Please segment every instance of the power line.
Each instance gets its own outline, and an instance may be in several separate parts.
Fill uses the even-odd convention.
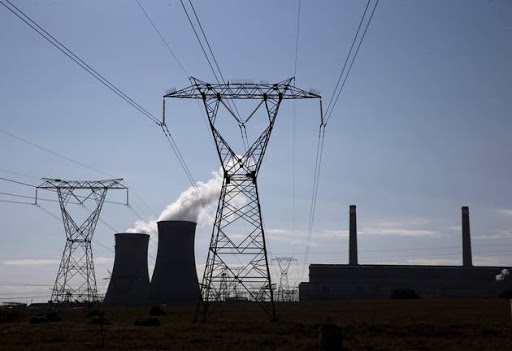
[[[179,0],[183,8],[191,26],[204,54],[218,84],[222,83],[226,85],[226,82],[214,53],[210,44],[207,38],[203,27],[192,2],[189,0],[188,1],[193,12],[195,18],[199,26],[200,31],[216,68],[218,68],[216,72],[207,53],[203,43],[199,36],[198,32],[182,0]],[[241,137],[246,151],[248,150],[249,144],[244,124],[241,120],[239,111],[234,101],[227,100],[227,104],[226,109],[229,105],[229,109],[237,121],[239,126]],[[236,111],[236,115],[232,110]]]
[[[146,18],[149,22],[167,49],[181,69],[185,74],[187,78],[191,76],[190,75],[181,63],[171,48],[169,44],[164,38],[147,12],[144,8],[139,0],[135,0]]]
[[[293,230],[293,234],[295,234],[296,228],[296,102],[294,99],[293,104],[292,133],[292,210]],[[299,0],[298,5],[296,31],[295,49],[294,70],[293,77],[297,78],[296,77],[297,71],[298,53],[299,41],[300,25],[301,5],[301,0]],[[293,80],[294,86],[296,83],[296,79]]]
[[[75,164],[92,170],[98,173],[99,173],[106,174],[92,167],[72,159],[65,156],[42,146],[32,142],[26,139],[16,135],[10,132],[0,129],[0,132],[13,138],[18,140],[35,147],[67,161]],[[2,0],[0,0],[1,3]]]
[[[61,222],[61,218],[56,215],[50,211],[39,205],[35,205],[44,212],[58,221]],[[94,239],[91,240],[96,244],[110,251],[110,252],[114,252],[114,250],[106,245]],[[111,226],[106,222],[103,219],[99,218],[99,221],[115,233],[117,233],[117,231]],[[86,207],[85,207],[88,211],[92,211]]]
[[[26,14],[8,0],[0,0],[0,3],[26,24],[30,27],[56,48],[77,64],[88,73],[117,95],[147,118],[157,124],[161,123],[158,119],[128,96],[102,75],[95,70],[63,44],[34,21]]]
[[[210,211],[204,198],[197,187],[196,182],[185,161],[173,137],[168,129],[167,125],[163,124],[162,127],[164,134],[168,141],[171,148],[175,154],[185,173],[190,183],[199,197],[202,204],[209,217],[209,218],[213,220],[213,217]]]
[[[342,79],[344,73],[349,59],[351,57],[352,51],[354,47],[364,20],[368,9],[370,4],[370,0],[368,0],[364,11],[362,16],[361,17],[357,30],[352,41],[352,43],[348,53],[345,60],[341,71],[330,99],[327,105],[326,113],[330,110],[332,102],[333,102],[340,83]]]
[[[99,174],[115,177],[115,175],[110,174],[97,169],[93,167],[72,159],[54,151],[19,136],[7,131],[0,129],[0,132],[13,138],[35,147],[60,158],[77,165],[91,170]],[[131,192],[145,205],[153,212],[155,212],[147,202],[137,193],[133,187],[130,187]],[[13,174],[22,176],[33,179],[39,179],[39,178],[16,172],[8,171],[10,170],[1,169],[1,171]],[[125,205],[123,204],[106,200],[106,203],[118,204]],[[125,179],[124,182],[128,185]],[[5,178],[0,178],[5,180]],[[34,187],[34,185],[29,185]]]
[[[161,125],[161,121],[137,103],[86,63],[59,41],[36,23],[27,15],[8,0],[0,0],[1,3],[10,11],[44,38],[73,61],[108,88],[128,103],[146,117],[153,121],[158,125]],[[24,139],[7,132],[2,131],[4,133],[40,148],[46,151],[63,158],[69,161],[92,169],[92,168],[45,148],[39,146]],[[177,157],[182,159],[181,155],[177,155]],[[12,7],[9,7],[6,3],[7,2]],[[172,148],[177,150],[179,152],[178,148]],[[195,181],[193,185],[195,188]]]
[[[2,177],[0,177],[0,181],[1,180],[17,184],[31,187],[35,188],[37,186],[35,186],[31,184],[26,183],[14,180]]]
[[[316,213],[316,208],[318,193],[320,174],[322,161],[324,140],[325,138],[325,124],[320,123],[318,138],[317,144],[315,162],[315,167],[313,181],[313,187],[309,218],[308,224],[308,228],[306,244],[306,248],[303,261],[303,272],[306,266],[310,248],[311,240],[314,224],[314,220]]]
[[[297,78],[296,77],[297,67],[298,57],[299,37],[300,30],[300,26],[301,6],[301,0],[299,0],[298,5],[297,19],[296,28],[296,32],[295,51],[294,70],[293,77]],[[296,81],[297,80],[294,80],[294,85]]]
[[[136,0],[145,17],[149,22],[156,32],[160,39],[166,47],[171,56],[178,64],[181,67],[182,71],[190,82],[192,83],[191,76],[181,63],[174,52],[170,47],[169,43],[165,39],[149,14],[142,5],[140,1]],[[203,109],[199,106],[199,110],[200,110],[204,119],[206,128],[209,132],[209,124],[207,118],[204,113]],[[164,109],[165,111],[165,104]],[[199,100],[198,103],[199,104]]]
[[[379,0],[376,1],[370,16],[360,40],[344,78],[340,88],[338,89],[338,87],[341,81],[354,46],[367,13],[370,4],[370,0],[368,0],[365,9],[354,38],[350,49],[344,64],[334,91],[326,111],[325,120],[322,115],[322,121],[320,125],[317,145],[315,166],[313,192],[312,196],[309,219],[308,226],[308,232],[306,244],[306,248],[303,265],[303,271],[307,264],[315,215],[319,184],[325,133],[325,128],[335,106],[344,87],[356,57],[359,51],[378,4]],[[336,94],[336,98],[333,100],[335,94]]]
[[[221,77],[223,83],[225,84],[225,80],[212,49],[208,40],[200,20],[192,3],[191,0],[188,0],[189,3],[193,11],[195,17],[200,28],[202,34],[208,47],[210,53],[213,59],[215,65]]]
[[[183,2],[183,0],[179,0],[182,6],[190,24],[198,41],[207,61],[214,76],[217,82],[220,83],[217,73],[214,68],[206,51],[201,40],[197,31],[189,14]]]
[[[444,247],[422,247],[404,248],[382,249],[374,249],[358,250],[359,253],[370,253],[377,252],[375,253],[387,252],[394,253],[398,252],[419,251],[447,250],[445,249],[451,250],[455,249],[460,250],[459,246],[449,246]],[[344,250],[334,250],[332,251],[318,251],[310,252],[309,255],[320,255],[324,256],[329,255],[342,255],[348,252]],[[495,247],[501,247],[504,245],[476,245],[472,249],[490,248]],[[455,255],[461,255],[457,253],[443,252],[434,252],[437,254],[444,255],[442,254]],[[278,255],[284,256],[292,254],[291,252],[279,252]],[[488,251],[481,253],[487,253]],[[346,250],[348,248],[345,246]],[[384,257],[383,255],[379,257]]]
[[[343,89],[345,85],[352,68],[352,67],[359,52],[364,39],[370,24],[373,18],[376,9],[379,2],[379,0],[377,0],[374,6],[368,21],[366,24],[365,28],[352,59],[342,83],[340,89],[339,89],[335,99],[331,106],[330,111],[328,106],[326,113],[326,125],[329,120],[331,116]],[[340,80],[343,73],[343,69],[340,75]],[[366,15],[366,8],[365,13]],[[359,33],[359,27],[358,30]],[[356,35],[357,37],[357,32]],[[344,67],[345,69],[345,64]]]
[[[129,97],[109,81],[91,67],[55,38],[35,22],[27,15],[8,0],[0,0],[0,2],[10,11],[44,38],[90,74],[115,93],[146,117],[153,121],[158,125],[163,127],[159,119],[157,118]],[[205,203],[204,199],[201,195],[189,170],[175,142],[173,142],[174,146],[172,148],[175,152],[189,180],[200,196],[203,203]],[[171,142],[169,138],[170,133],[166,126],[165,128],[168,134],[167,139]],[[6,3],[7,2],[12,7],[9,7]],[[76,161],[71,161],[76,163]]]
[[[0,202],[7,203],[21,204],[30,205],[34,205],[33,203],[23,202],[22,201],[8,200],[0,199]]]
[[[8,170],[4,169],[0,169],[0,172],[3,172],[18,176],[20,176],[31,179],[39,181],[41,179],[36,177],[31,176],[21,173]]]

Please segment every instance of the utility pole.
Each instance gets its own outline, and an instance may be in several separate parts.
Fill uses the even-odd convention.
[[[91,181],[77,181],[43,178],[43,183],[36,188],[36,204],[37,202],[37,190],[56,191],[61,211],[66,235],[66,242],[51,297],[51,301],[58,304],[67,303],[93,303],[98,302],[97,288],[91,243],[94,233],[108,190],[117,189],[129,189],[121,183],[123,179],[118,179]],[[77,220],[71,214],[70,204],[85,206],[86,201],[95,204],[91,214],[80,225]]]
[[[211,306],[222,294],[226,286],[233,286],[245,290],[248,300],[256,302],[260,305],[272,320],[276,320],[276,314],[265,239],[257,182],[257,178],[262,162],[282,101],[289,99],[320,99],[320,95],[311,91],[307,91],[294,87],[292,78],[274,84],[266,83],[255,83],[249,80],[228,82],[227,84],[211,84],[191,77],[192,85],[184,89],[168,91],[164,98],[195,99],[202,100],[224,174],[222,186],[201,286],[201,297],[197,307],[195,319],[206,320]],[[227,133],[222,133],[229,121],[234,122],[240,133],[245,151],[236,151],[234,145],[228,141]],[[255,102],[245,117],[240,116],[236,104],[248,100]],[[256,126],[263,129],[250,144],[248,136],[248,123],[256,121]]]

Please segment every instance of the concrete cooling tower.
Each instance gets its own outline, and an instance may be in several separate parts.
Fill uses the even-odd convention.
[[[149,235],[145,234],[123,233],[115,234],[115,259],[112,274],[107,292],[104,300],[104,304],[111,305],[123,305],[127,306],[142,305],[146,304],[149,290],[149,278],[147,256],[149,239]]]
[[[158,252],[155,267],[150,286],[150,301],[154,304],[167,304],[192,303],[197,302],[200,294],[195,262],[194,247],[194,242],[196,223],[187,221],[160,221],[158,224]]]

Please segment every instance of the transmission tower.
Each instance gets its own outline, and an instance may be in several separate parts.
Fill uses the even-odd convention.
[[[233,81],[226,84],[210,84],[191,77],[192,85],[184,89],[168,91],[164,98],[164,105],[166,98],[199,99],[203,101],[209,124],[223,169],[224,176],[201,286],[201,297],[196,312],[195,319],[207,320],[211,303],[218,301],[218,296],[225,296],[226,287],[233,286],[244,289],[249,300],[257,302],[272,319],[276,319],[274,301],[257,185],[257,178],[278,112],[282,101],[286,99],[304,99],[321,98],[318,93],[297,88],[292,84],[293,78],[274,84],[245,81]],[[227,141],[227,136],[220,133],[219,123],[225,126],[224,116],[237,124],[246,150],[238,153]],[[264,124],[264,131],[250,144],[247,131],[248,123],[258,119],[258,125]],[[245,117],[241,117],[235,104],[235,100],[254,100],[255,105]],[[165,125],[165,114],[161,125]],[[260,116],[256,117],[258,111]]]
[[[55,303],[93,303],[98,301],[97,289],[91,242],[108,190],[113,189],[129,189],[121,183],[122,179],[118,179],[91,181],[69,181],[58,179],[43,178],[43,183],[36,189],[36,204],[37,202],[37,189],[56,191],[61,211],[66,235],[66,243],[50,300]],[[85,206],[86,202],[96,205],[90,214],[80,225],[71,215],[71,204]]]
[[[294,300],[295,289],[290,288],[288,278],[288,273],[290,266],[293,261],[297,261],[297,259],[292,257],[275,257],[272,261],[277,261],[280,272],[280,277],[279,286],[277,292],[277,300],[284,302],[289,302]]]

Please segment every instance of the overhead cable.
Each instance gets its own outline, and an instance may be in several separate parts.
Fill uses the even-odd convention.
[[[8,0],[0,0],[0,3],[49,42],[91,75],[112,91],[117,95],[127,102],[144,116],[160,126],[162,124],[158,118],[157,118],[141,106],[119,89],[90,66],[76,55],[59,41],[40,26],[27,15]],[[172,149],[178,152],[176,156],[184,162],[184,160],[176,147]],[[197,189],[195,182],[191,182],[193,187]],[[70,161],[78,164],[78,162],[68,159]],[[184,167],[184,170],[188,177],[187,171]],[[56,154],[47,149],[46,151]],[[64,158],[66,157],[59,155],[57,155]]]
[[[218,84],[226,84],[226,82],[211,46],[207,38],[203,27],[192,2],[188,0],[189,3],[200,30],[203,40],[201,39],[197,29],[185,5],[182,0],[179,0],[182,6],[199,44],[214,76]],[[231,111],[238,123],[242,140],[244,145],[245,151],[247,151],[249,144],[245,130],[245,126],[240,117],[240,113],[234,101],[226,100],[229,107],[233,107],[236,112],[236,115]],[[206,43],[210,56],[207,53],[207,51],[202,41]],[[217,69],[215,71],[214,64]]]
[[[319,128],[315,160],[315,165],[313,181],[313,186],[308,225],[306,244],[306,248],[303,260],[303,271],[305,268],[307,263],[311,242],[312,233],[314,225],[314,220],[316,213],[316,207],[317,201],[321,167],[322,161],[324,140],[325,138],[325,124],[321,124]]]
[[[295,236],[296,226],[296,102],[294,99],[293,104],[292,134],[292,218],[293,233]],[[299,37],[300,29],[301,4],[301,0],[299,0],[298,5],[297,18],[296,27],[295,50],[294,68],[293,77],[296,78],[292,80],[294,85],[296,84],[297,67],[298,57]]]
[[[345,73],[345,68],[357,38],[360,31],[361,26],[368,9],[368,5],[370,4],[370,0],[369,0],[366,8],[360,23],[350,50],[337,82],[335,90],[329,102],[328,107],[326,111],[326,118],[325,123],[327,124],[331,116],[344,87],[349,76],[354,63],[357,56],[359,52],[364,39],[377,7],[379,0],[376,1],[368,20],[367,20],[365,28],[360,38],[356,49],[354,54],[352,55],[350,63]],[[342,85],[340,87],[339,84],[343,77]],[[335,93],[336,97],[333,99]]]
[[[161,123],[158,119],[123,92],[79,57],[48,32],[40,26],[21,10],[8,0],[0,0],[0,3],[3,5],[16,16],[40,35],[46,40],[78,65],[88,73],[99,81],[105,86],[129,104],[147,118],[157,124]]]
[[[139,0],[136,0],[137,3],[139,7],[143,13],[145,17],[149,22],[163,43],[176,62],[187,77],[190,77],[190,75],[179,60],[167,41],[156,26],[154,22],[149,15]]]
[[[2,177],[0,177],[0,181],[1,180],[22,185],[35,188],[37,186],[30,184],[14,180]]]

